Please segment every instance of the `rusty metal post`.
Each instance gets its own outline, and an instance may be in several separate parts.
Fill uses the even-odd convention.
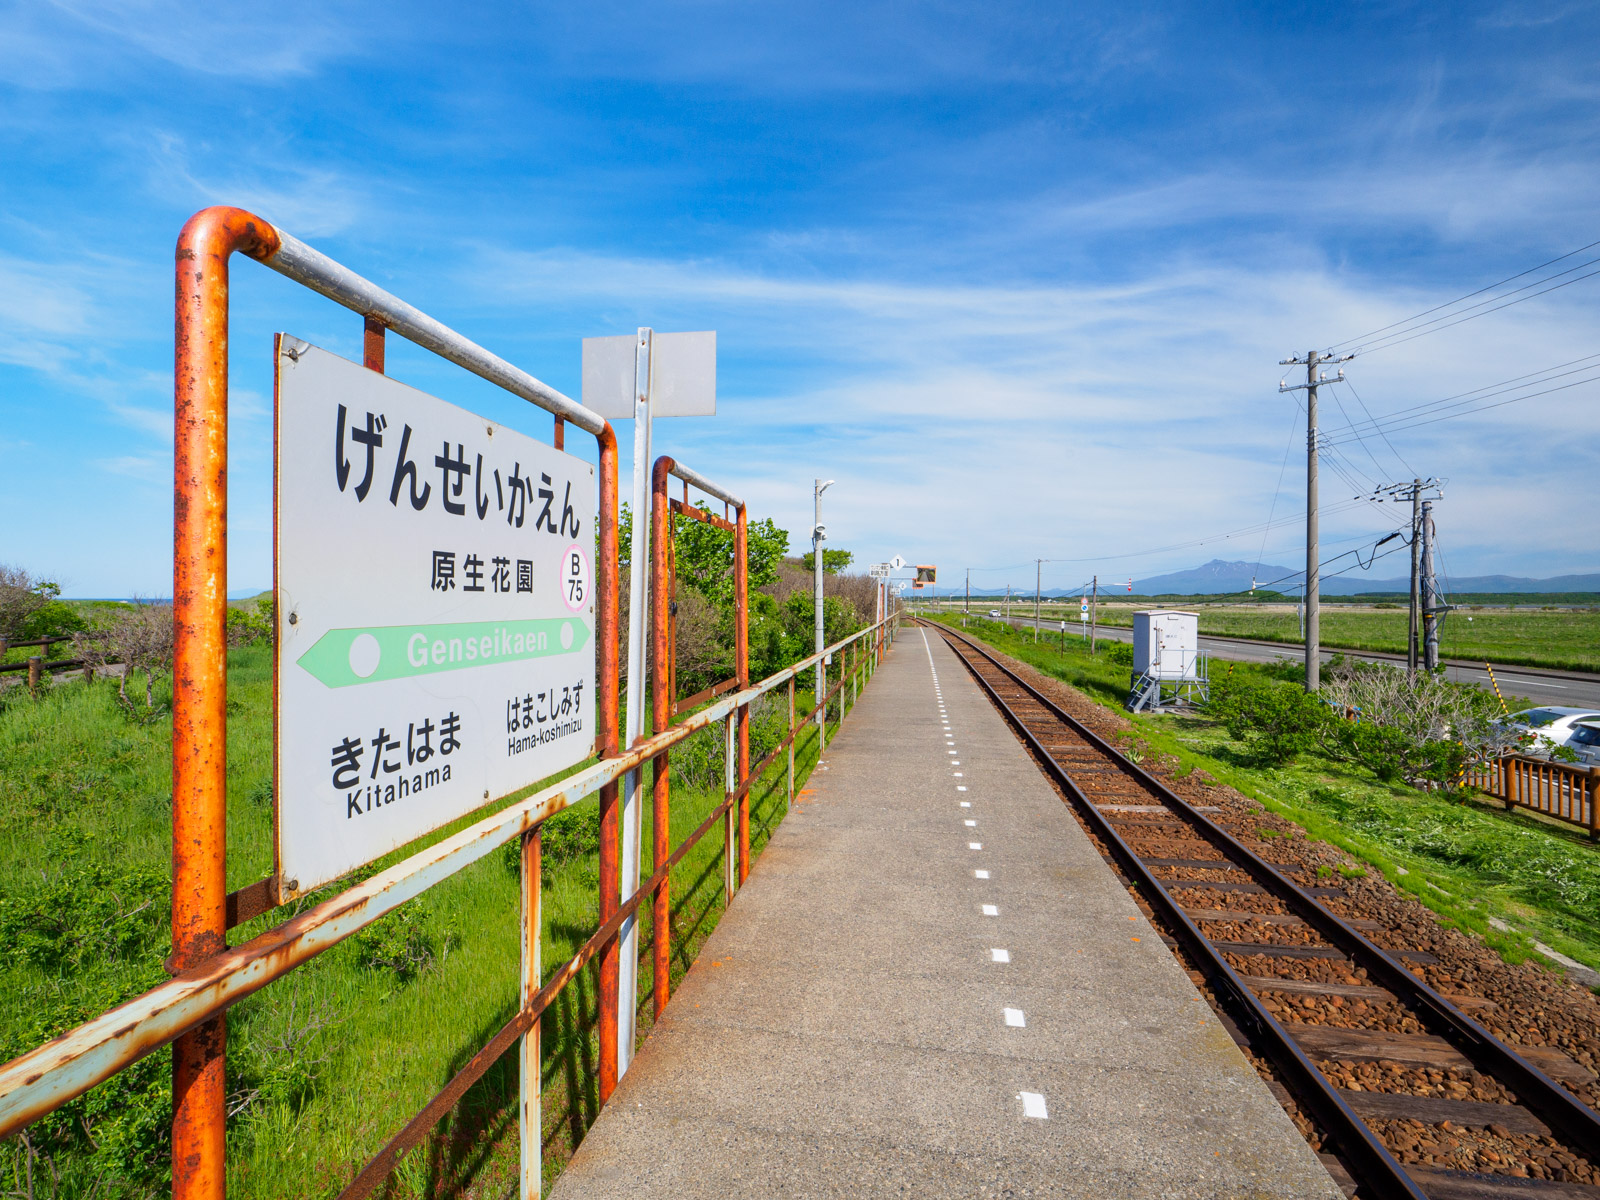
[[[554,417],[553,440],[553,445],[556,450],[564,450],[564,441],[565,421],[563,417],[558,415]]]
[[[748,634],[749,614],[747,541],[747,508],[741,504],[738,508],[734,537],[735,643],[735,669],[739,690],[750,687]],[[742,886],[748,876],[750,866],[749,789],[745,789],[739,801],[738,822],[738,882]],[[749,749],[749,708],[748,704],[738,707],[737,724],[737,764],[736,787],[741,787],[749,777],[750,762]]]
[[[795,761],[795,678],[791,675],[788,681],[788,714],[786,731],[788,741],[787,760],[787,788],[786,811],[794,803]]]
[[[652,479],[652,554],[650,618],[652,626],[651,679],[652,728],[659,734],[671,725],[674,696],[672,683],[674,650],[671,624],[673,524],[668,492],[671,459],[663,455],[654,465]],[[664,875],[653,897],[653,1012],[658,1020],[669,1000],[671,939],[670,916],[670,879]],[[670,858],[670,776],[668,751],[661,752],[652,762],[652,863],[657,872]]]
[[[175,325],[173,811],[172,963],[181,973],[226,948],[226,659],[227,461],[229,281],[228,260],[236,250],[264,260],[279,249],[279,235],[268,223],[240,209],[217,207],[197,212],[182,229],[175,252]],[[226,1019],[219,1014],[173,1043],[172,1183],[174,1200],[220,1200],[224,1193]]]
[[[734,894],[737,871],[737,827],[736,806],[730,802],[724,816],[724,866],[725,906],[730,904]],[[725,803],[730,801],[737,786],[735,778],[736,764],[736,715],[730,712],[725,721],[724,742],[725,772]]]
[[[520,1167],[522,1200],[539,1200],[542,1189],[542,1081],[541,1021],[536,1018],[520,1041]],[[525,1011],[531,1006],[540,989],[542,944],[542,829],[537,827],[521,835],[521,956],[520,1005]]]
[[[43,657],[35,655],[27,658],[27,685],[30,693],[37,693],[43,673]]]
[[[385,370],[385,348],[386,326],[375,316],[368,314],[364,316],[363,347],[363,366],[382,375]]]
[[[599,755],[605,759],[619,754],[618,728],[620,705],[618,666],[620,567],[618,556],[618,450],[615,432],[608,422],[598,438],[600,455],[600,495],[597,606],[597,668],[600,703]],[[599,954],[598,1025],[599,1052],[597,1089],[602,1105],[608,1100],[617,1082],[617,1011],[619,942],[613,936]],[[602,787],[599,797],[600,827],[599,870],[599,920],[603,924],[619,911],[618,812],[618,784],[614,781]]]

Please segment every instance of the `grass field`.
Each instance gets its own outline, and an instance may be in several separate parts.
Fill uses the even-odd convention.
[[[1562,611],[1485,609],[1450,613],[1440,628],[1441,657],[1492,663],[1600,672],[1600,611]],[[1408,621],[1406,609],[1327,605],[1321,610],[1321,643],[1326,647],[1405,654]],[[1200,633],[1294,643],[1303,641],[1295,605],[1200,605],[1182,606],[1198,613]],[[1150,603],[1100,603],[1097,619],[1101,625],[1131,627],[1134,610],[1151,607]],[[1069,634],[1078,629],[1076,604],[1066,608],[1044,609],[1045,620],[1069,620]],[[1032,617],[1032,604],[1012,604],[1012,617]]]
[[[518,881],[515,849],[507,846],[234,1008],[230,1016],[229,1192],[239,1197],[331,1196],[516,1011]],[[0,933],[13,949],[0,964],[0,1058],[8,1058],[160,981],[169,940],[170,719],[164,711],[118,704],[115,683],[64,682],[31,699],[19,688],[0,701]],[[164,1191],[170,1055],[163,1050],[0,1148],[0,1187],[27,1196],[29,1169],[63,1196],[154,1196]],[[385,1196],[503,1195],[516,1178],[516,1065],[510,1056],[489,1072],[419,1150],[405,1158]],[[270,871],[270,650],[249,648],[230,652],[229,888],[251,883]],[[546,1015],[543,1027],[546,1165],[553,1178],[595,1116],[595,975],[580,974]],[[546,825],[543,951],[545,975],[571,956],[597,925],[598,821],[593,797]],[[714,830],[684,859],[673,875],[674,977],[681,977],[722,912],[722,839]],[[758,853],[786,807],[782,757],[752,793],[752,847]],[[675,845],[721,800],[715,782],[698,789],[675,769],[672,818]],[[717,779],[709,731],[673,759],[689,775]],[[818,755],[814,728],[798,743],[797,776],[804,779]],[[754,742],[781,735],[782,712],[757,716]],[[235,945],[287,917],[281,909],[232,933]],[[480,811],[380,862],[384,865],[483,816]],[[640,976],[641,1033],[649,1028],[649,953]],[[94,1121],[94,1145],[85,1136],[84,1118]]]
[[[1262,769],[1246,761],[1221,726],[1202,715],[1139,715],[1129,717],[1145,754],[1171,756],[1183,770],[1201,769],[1367,862],[1452,923],[1477,932],[1508,957],[1523,958],[1533,952],[1528,938],[1496,932],[1486,923],[1492,915],[1589,966],[1600,969],[1600,849],[1580,831],[1484,803],[1382,783],[1362,769],[1305,754],[1287,767]],[[1033,642],[1030,633],[1017,632],[999,622],[970,619],[966,631],[1120,711],[1129,687],[1129,667],[1111,661],[1109,645],[1092,659],[1080,640]],[[1249,674],[1269,674],[1268,669],[1239,664],[1232,669]]]

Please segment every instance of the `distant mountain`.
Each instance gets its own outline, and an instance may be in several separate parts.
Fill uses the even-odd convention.
[[[1214,560],[1194,569],[1134,581],[1135,595],[1201,595],[1248,591],[1254,578],[1260,585],[1272,584],[1272,590],[1288,593],[1296,592],[1302,583],[1303,570],[1286,566]],[[1450,578],[1447,585],[1452,593],[1548,593],[1600,591],[1600,573],[1566,575],[1543,579],[1497,575]],[[1321,592],[1326,595],[1346,595],[1375,592],[1409,592],[1409,577],[1374,579],[1357,570],[1321,580]],[[1125,591],[1124,585],[1102,581],[1103,592]]]
[[[1255,580],[1264,585],[1270,581],[1279,581],[1273,589],[1286,591],[1299,584],[1301,573],[1295,568],[1278,565],[1231,562],[1215,559],[1197,568],[1134,581],[1133,588],[1135,594],[1151,595],[1168,594],[1201,595],[1248,591]],[[1125,581],[1116,581],[1107,591],[1125,591]]]

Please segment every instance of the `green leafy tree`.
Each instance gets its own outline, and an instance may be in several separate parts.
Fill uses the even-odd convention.
[[[834,575],[839,573],[853,562],[853,552],[841,549],[825,549],[823,551],[823,570],[825,575]],[[813,552],[806,552],[802,558],[803,569],[810,574],[815,571],[815,556]]]

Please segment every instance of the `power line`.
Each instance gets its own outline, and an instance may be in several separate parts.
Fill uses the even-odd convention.
[[[1487,308],[1480,312],[1470,312],[1470,310],[1462,310],[1470,313],[1444,324],[1436,323],[1447,318],[1439,318],[1427,324],[1435,326],[1434,328],[1419,327],[1415,332],[1405,331],[1409,336],[1393,335],[1392,339],[1384,339],[1377,343],[1360,348],[1359,352],[1363,354],[1370,354],[1380,350],[1388,349],[1425,335],[1442,331],[1478,317],[1485,316],[1511,306],[1549,293],[1600,274],[1600,268],[1577,277],[1519,298],[1508,300],[1491,308]],[[1600,257],[1580,265],[1587,266],[1600,262]],[[1354,350],[1346,353],[1355,353]],[[1525,289],[1516,289],[1520,291]],[[1481,306],[1472,306],[1476,308]],[[1549,281],[1545,280],[1540,283]]]
[[[1331,431],[1341,442],[1364,432],[1381,432],[1387,427],[1449,408],[1465,407],[1507,392],[1533,387],[1573,375],[1600,369],[1600,353],[1593,353],[1546,368],[1432,401],[1423,402],[1374,418]]]
[[[1330,393],[1341,414],[1349,427],[1354,428],[1354,424],[1351,420],[1348,413],[1344,407],[1337,391],[1330,387]],[[1357,438],[1363,450],[1371,461],[1381,477],[1384,472],[1370,448],[1358,433]],[[1369,481],[1376,482],[1369,477]],[[1366,472],[1361,472],[1364,476]]]
[[[1415,475],[1415,473],[1389,440],[1386,433],[1380,428],[1379,432],[1391,452],[1407,473]],[[1347,378],[1346,383],[1357,402],[1366,416],[1368,422],[1373,423],[1372,415],[1352,383]]]
[[[1600,245],[1600,241],[1595,241],[1494,283],[1487,285],[1465,295],[1412,316],[1335,344],[1329,350],[1330,355],[1338,348],[1360,343],[1391,330],[1396,330],[1401,326],[1407,326],[1422,318],[1456,305],[1568,259]]]
[[[1422,412],[1413,418],[1406,418],[1404,422],[1389,423],[1383,427],[1392,431],[1409,429],[1458,417],[1487,411],[1507,405],[1600,381],[1600,373],[1554,387],[1510,397],[1504,400],[1431,417]],[[1334,445],[1347,441],[1348,437],[1341,437]]]
[[[1271,527],[1281,490],[1289,453],[1293,446],[1294,436],[1298,423],[1298,397],[1297,402],[1297,409],[1291,420],[1289,434],[1280,468],[1280,472],[1272,503],[1269,509],[1269,518],[1262,530],[1262,542],[1255,565],[1258,574],[1265,548],[1266,539]]]

